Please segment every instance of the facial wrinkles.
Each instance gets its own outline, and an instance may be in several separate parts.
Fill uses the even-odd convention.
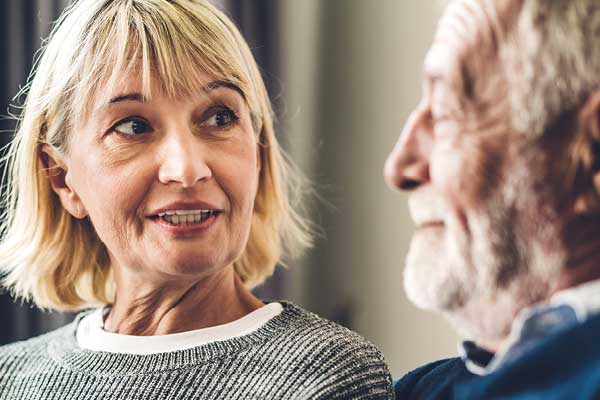
[[[465,22],[464,14],[460,3],[452,3],[450,8],[440,21],[434,44],[427,56],[425,63],[425,73],[432,82],[431,105],[435,118],[451,116],[456,118],[461,116],[461,105],[458,97],[463,91],[464,83],[461,65],[467,45],[472,35],[472,26]]]
[[[485,9],[476,1],[456,2],[440,25],[444,42],[438,44],[441,49],[451,43],[457,46],[450,49],[455,61],[447,64],[453,65],[453,74],[445,80],[473,79],[474,97],[469,99],[461,84],[447,85],[452,90],[440,96],[444,101],[439,107],[451,110],[454,124],[446,128],[456,132],[444,141],[444,149],[439,151],[453,151],[454,146],[459,146],[466,155],[465,173],[460,181],[453,181],[458,193],[472,192],[474,198],[488,198],[493,192],[493,188],[501,182],[502,149],[497,148],[505,143],[497,139],[506,137],[508,116],[506,104],[501,98],[503,81],[496,68],[496,46],[492,29],[488,27],[489,16]],[[467,67],[471,67],[471,73],[465,74]],[[470,204],[462,204],[469,209]]]
[[[109,172],[113,170],[107,162],[111,157],[107,157],[105,152],[97,150],[101,149],[96,144],[96,131],[99,127],[95,124],[90,124],[87,126],[80,126],[75,130],[84,134],[78,136],[77,140],[84,142],[84,150],[72,155],[73,161],[78,167],[72,168],[72,171],[82,171],[82,167],[89,168],[94,165],[93,170],[89,173],[85,173],[81,176],[85,177],[85,191],[77,193],[86,205],[92,202],[88,198],[95,195],[95,189],[98,185],[98,179],[109,179],[111,189],[115,194],[128,193],[129,189],[127,183],[131,176],[137,175],[141,171],[133,170],[128,172],[128,174],[124,174],[122,170],[118,177]],[[131,208],[124,210],[119,210],[122,216],[129,218],[139,207],[135,202],[131,202]],[[127,239],[124,232],[118,227],[112,227],[113,230],[119,233],[119,241],[124,244]],[[96,210],[89,210],[92,224],[105,220],[105,218],[93,218],[98,216],[92,214]],[[111,214],[117,212],[111,204],[104,204],[104,212]],[[144,194],[135,193],[135,196],[128,196],[129,198],[138,199],[142,199]],[[125,221],[128,224],[136,221]],[[123,222],[123,218],[118,218],[119,221]],[[91,163],[90,160],[96,160]]]
[[[487,24],[476,22],[487,21],[488,17],[484,9],[477,2],[467,1],[462,3],[454,3],[453,11],[448,13],[440,25],[443,34],[437,36],[443,38],[436,41],[435,48],[428,55],[429,70],[435,71],[441,65],[446,67],[442,81],[435,85],[432,107],[443,110],[443,117],[450,116],[451,125],[445,122],[441,130],[456,131],[455,140],[466,142],[466,146],[475,148],[483,136],[490,137],[492,142],[497,138],[503,137],[509,127],[510,109],[505,94],[505,83],[498,67],[492,29],[487,28]],[[478,181],[485,183],[484,177],[476,177]],[[487,145],[493,147],[494,142]],[[481,154],[473,154],[474,158]],[[473,141],[472,146],[467,143]],[[486,27],[479,28],[480,24]]]
[[[476,12],[472,14],[479,20],[477,35],[477,39],[469,51],[465,63],[466,72],[472,77],[477,109],[476,110],[479,115],[479,130],[491,135],[497,134],[497,128],[503,130],[507,128],[510,112],[506,81],[500,64],[499,53],[500,45],[503,35],[497,12],[492,2],[486,2],[485,5],[475,8]]]
[[[151,185],[138,185],[133,189],[128,182],[146,182],[152,178],[149,175],[154,171],[139,167],[145,165],[151,165],[150,159],[151,153],[144,154],[140,155],[138,149],[139,143],[121,140],[115,140],[115,134],[111,133],[104,137],[100,146],[95,146],[99,151],[100,162],[94,163],[99,166],[98,177],[109,177],[114,183],[113,187],[116,193],[127,193],[127,197],[131,201],[123,202],[119,201],[120,204],[129,204],[130,208],[122,210],[125,215],[133,219],[133,221],[128,221],[123,225],[123,221],[119,220],[119,226],[133,226],[136,234],[140,235],[142,232],[142,222],[144,217],[141,211],[141,203],[146,197],[151,188]],[[131,238],[127,238],[125,232],[121,232],[119,239],[123,245]],[[118,174],[114,175],[114,171],[118,171]],[[107,132],[101,132],[101,136]],[[146,178],[140,179],[141,175]]]

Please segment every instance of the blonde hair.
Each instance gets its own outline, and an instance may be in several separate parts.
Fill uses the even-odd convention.
[[[217,79],[232,83],[240,88],[250,108],[261,151],[261,168],[249,239],[244,251],[234,264],[235,270],[248,288],[262,283],[287,256],[292,256],[311,244],[310,224],[292,209],[287,186],[299,177],[280,148],[274,132],[272,110],[265,86],[251,51],[235,26],[224,14],[204,0],[80,0],[68,7],[57,22],[40,57],[36,63],[15,137],[8,150],[5,176],[5,213],[2,225],[3,240],[0,244],[0,268],[4,273],[4,285],[10,288],[15,296],[32,301],[39,307],[63,310],[72,310],[111,302],[114,295],[112,268],[106,247],[100,240],[89,221],[74,218],[64,209],[51,187],[40,156],[40,146],[48,145],[65,154],[69,152],[69,136],[74,122],[86,116],[92,106],[107,96],[123,76],[134,68],[140,69],[145,94],[149,94],[153,73],[168,96],[181,96],[197,92],[202,83],[194,78],[200,70]]]

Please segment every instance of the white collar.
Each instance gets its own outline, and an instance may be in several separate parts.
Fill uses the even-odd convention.
[[[226,324],[190,331],[165,335],[145,336],[139,336],[119,334],[108,332],[103,329],[104,323],[103,316],[105,309],[99,308],[82,318],[77,327],[76,336],[78,345],[83,349],[115,353],[134,354],[152,354],[184,350],[217,341],[222,341],[249,334],[257,330],[283,311],[281,303],[274,302],[266,305],[254,311],[239,319]]]

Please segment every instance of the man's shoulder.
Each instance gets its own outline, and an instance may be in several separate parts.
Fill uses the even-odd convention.
[[[500,367],[497,371],[497,375],[510,374],[512,370],[519,370],[523,368],[533,369],[528,375],[532,377],[539,375],[540,379],[553,375],[558,376],[576,375],[589,371],[600,370],[600,332],[600,315],[595,315],[584,322],[575,326],[562,330],[542,339],[534,346],[520,356]]]
[[[561,398],[595,399],[600,398],[600,340],[600,315],[596,315],[579,325],[559,332],[544,339],[521,356],[501,367],[477,384],[486,392],[502,394],[506,390],[520,388],[535,388],[540,395]]]
[[[469,372],[460,358],[452,358],[433,362],[414,370],[394,383],[397,399],[455,399],[503,398],[522,399],[532,395],[536,398],[561,398],[595,399],[600,397],[600,343],[597,339],[600,335],[600,314],[579,325],[542,339],[519,357],[502,365],[496,370],[488,375],[478,376]]]
[[[395,390],[397,399],[423,399],[452,398],[451,392],[454,384],[458,381],[467,377],[471,376],[460,358],[449,358],[429,363],[410,372],[395,382]]]

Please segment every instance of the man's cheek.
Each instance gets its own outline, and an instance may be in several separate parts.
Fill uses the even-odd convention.
[[[461,150],[449,144],[442,143],[436,146],[433,150],[430,165],[430,178],[433,185],[435,187],[446,195],[448,195],[452,192],[461,192],[465,188],[460,186],[465,179],[465,175],[468,175],[466,168],[469,168],[468,163],[460,156]]]

